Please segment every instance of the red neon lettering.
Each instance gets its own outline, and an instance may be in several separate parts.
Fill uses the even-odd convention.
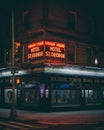
[[[55,46],[55,42],[45,41],[45,45],[48,46]]]
[[[43,41],[39,41],[39,42],[30,43],[28,46],[28,49],[38,46],[43,46],[44,41],[43,43]]]
[[[38,57],[42,57],[43,55],[43,51],[42,51],[40,52],[39,52],[28,54],[28,59],[37,58]]]

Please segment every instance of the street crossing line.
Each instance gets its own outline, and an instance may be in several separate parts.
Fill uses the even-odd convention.
[[[35,126],[31,126],[33,125],[23,123],[11,121],[4,121],[11,124],[19,125],[20,126],[33,128]]]
[[[35,128],[47,128],[47,126],[39,126],[39,123],[38,125],[36,124],[32,125],[31,123],[31,125],[26,123],[17,122],[11,121],[5,121],[12,124],[14,124],[19,125],[24,127]]]
[[[21,129],[21,127],[7,123],[0,121],[0,125],[8,127],[16,128],[17,129]]]
[[[17,129],[23,130],[24,129],[32,129],[35,128],[33,129],[38,128],[48,128],[48,125],[36,124],[32,124],[24,123],[16,121],[0,121],[0,126],[8,128]],[[42,126],[41,127],[41,125],[42,125]]]

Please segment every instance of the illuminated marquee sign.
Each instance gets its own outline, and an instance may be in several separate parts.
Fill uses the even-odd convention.
[[[60,59],[65,59],[65,44],[56,42],[46,41],[38,41],[40,42],[36,42],[28,44],[28,60],[40,58],[41,57],[42,58],[44,56],[48,58],[51,58],[54,59],[52,58],[57,59],[55,58]]]
[[[61,43],[55,42],[46,41],[45,44],[45,55],[46,57],[55,58],[65,59],[65,44]]]
[[[28,46],[28,59],[32,59],[40,57],[43,57],[43,46],[44,48],[43,43],[45,42],[42,41],[38,41],[40,42],[30,43]]]

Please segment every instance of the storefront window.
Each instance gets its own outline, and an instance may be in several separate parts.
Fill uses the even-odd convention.
[[[61,83],[63,84],[53,84],[54,88],[53,87],[51,91],[52,99],[52,104],[55,105],[73,105],[81,103],[80,102],[80,91],[79,90],[74,88],[73,90],[73,86],[70,86],[70,84]]]
[[[53,104],[62,105],[66,104],[70,105],[79,104],[80,99],[80,95],[78,90],[53,90],[52,93],[52,104],[55,105]]]
[[[24,101],[23,102],[27,104],[37,104],[39,100],[39,91],[37,91],[33,89],[24,89],[23,92],[23,99]]]
[[[85,90],[85,103],[88,104],[97,104],[101,103],[101,97],[102,99],[101,92],[102,91],[95,89],[97,90]]]
[[[39,86],[39,77],[35,75],[32,75],[28,77],[23,77],[22,82],[21,91],[22,89],[21,93],[22,91],[21,98],[22,96],[21,100],[22,98],[22,103],[29,104],[38,104],[39,102],[39,95],[40,91]]]

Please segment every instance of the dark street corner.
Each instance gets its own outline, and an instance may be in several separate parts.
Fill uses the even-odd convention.
[[[103,1],[85,0],[12,0],[1,0],[0,7],[0,52],[0,130],[35,130],[39,129],[46,130],[104,130],[104,14],[103,16],[104,8]]]

